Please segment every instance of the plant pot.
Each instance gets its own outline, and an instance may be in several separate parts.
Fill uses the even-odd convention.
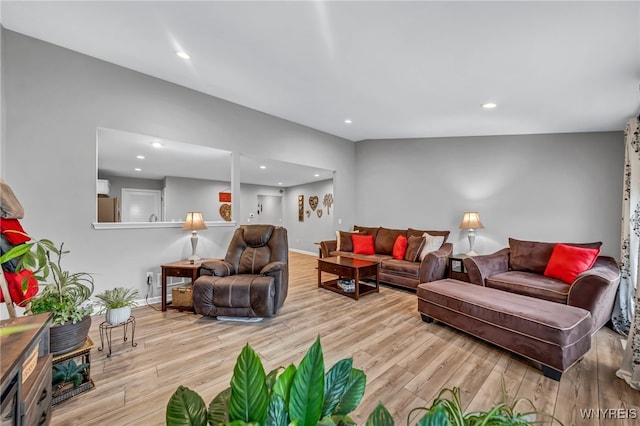
[[[131,314],[131,307],[129,306],[113,309],[107,309],[106,314],[106,321],[113,325],[123,323],[127,321]]]
[[[51,326],[49,331],[50,335],[50,353],[54,356],[72,351],[83,345],[87,337],[91,324],[91,316],[87,315],[80,321],[75,324],[68,322],[64,324]]]

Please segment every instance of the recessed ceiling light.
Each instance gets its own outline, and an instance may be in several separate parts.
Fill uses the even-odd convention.
[[[482,105],[483,108],[488,109],[492,109],[497,107],[498,106],[494,103],[489,102]]]
[[[142,169],[140,168],[134,168],[134,170],[138,172],[142,171]]]
[[[344,122],[346,124],[352,124],[352,120],[350,119],[345,119]]]
[[[315,176],[313,177],[318,177],[321,175],[317,173],[313,175]]]
[[[259,168],[262,169],[266,169],[266,166],[264,165],[260,165]]]
[[[146,158],[142,155],[137,155],[136,158],[139,159],[144,159]]]
[[[183,51],[177,51],[176,54],[179,57],[183,59],[190,59],[190,55]]]
[[[162,148],[162,144],[161,143],[156,141],[157,142],[152,142],[152,146],[155,148]]]
[[[283,185],[283,182],[278,182],[278,185]]]

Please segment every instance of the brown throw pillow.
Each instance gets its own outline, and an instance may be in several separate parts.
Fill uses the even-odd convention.
[[[339,241],[337,246],[337,250],[347,252],[353,252],[353,246],[351,236],[355,234],[363,234],[365,233],[338,231]]]
[[[425,239],[421,236],[409,236],[407,247],[404,259],[408,261],[414,262],[418,261],[420,254],[425,243]]]

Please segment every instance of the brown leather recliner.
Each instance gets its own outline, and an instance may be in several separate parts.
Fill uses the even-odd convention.
[[[200,275],[193,284],[193,303],[196,313],[208,316],[264,317],[272,317],[278,312],[286,299],[288,288],[288,243],[286,228],[269,225],[242,225],[234,233],[224,259],[203,262]]]

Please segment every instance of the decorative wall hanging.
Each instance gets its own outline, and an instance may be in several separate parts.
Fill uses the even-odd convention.
[[[222,204],[219,209],[220,216],[226,221],[228,222],[232,220],[231,211],[231,204]]]
[[[219,202],[228,203],[232,202],[231,201],[231,192],[219,192]]]
[[[319,200],[318,196],[310,196],[309,199],[309,204],[312,210],[315,211],[318,205],[319,201]]]
[[[304,221],[304,195],[299,195],[298,198],[298,219],[300,222]]]
[[[318,209],[317,211],[317,215],[319,218],[322,217],[323,211],[322,209]]]
[[[327,194],[326,193],[323,199],[323,206],[327,207],[326,208],[327,214],[328,216],[330,213],[330,209],[333,203],[333,195],[330,193]]]
[[[308,219],[310,216],[310,210],[306,210],[306,215]]]

